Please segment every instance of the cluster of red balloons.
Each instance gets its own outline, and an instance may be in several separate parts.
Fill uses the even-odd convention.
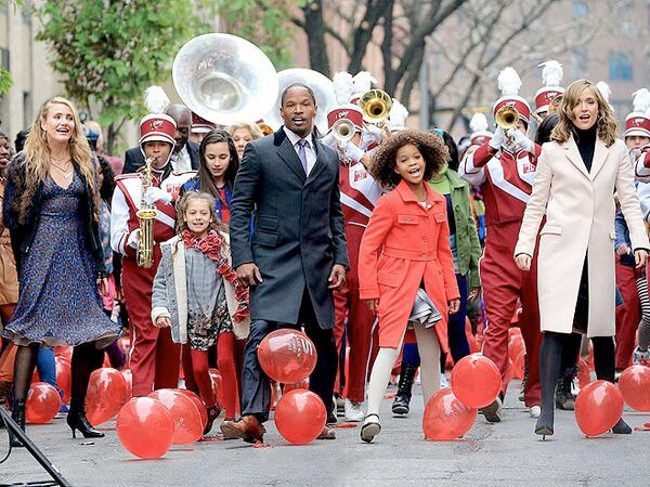
[[[327,411],[320,397],[314,393],[307,390],[308,384],[308,378],[316,366],[317,354],[313,342],[302,332],[290,329],[280,329],[269,334],[260,344],[257,351],[259,362],[266,375],[278,383],[285,384],[284,394],[275,407],[275,413],[274,420],[278,431],[285,440],[292,444],[299,445],[308,443],[317,438],[325,426],[327,417]],[[272,397],[274,391],[272,386]]]
[[[431,398],[426,405],[423,417],[423,430],[426,439],[442,441],[451,440],[461,437],[469,431],[475,422],[479,408],[485,407],[494,401],[500,391],[501,381],[499,370],[491,360],[480,354],[476,353],[465,357],[458,362],[452,371],[451,380],[451,388],[443,388]]]
[[[160,389],[153,392],[146,397],[137,397],[130,400],[122,407],[118,415],[116,424],[117,436],[123,447],[139,458],[148,459],[160,458],[167,452],[172,445],[192,443],[200,439],[207,422],[207,414],[205,405],[195,393],[182,389]]]

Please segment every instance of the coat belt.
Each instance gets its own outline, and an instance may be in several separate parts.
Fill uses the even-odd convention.
[[[383,254],[391,257],[415,261],[437,261],[437,250],[429,251],[418,251],[402,249],[397,249],[388,247],[384,247]]]

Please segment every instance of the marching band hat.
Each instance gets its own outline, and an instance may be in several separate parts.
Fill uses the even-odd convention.
[[[495,116],[500,109],[505,106],[512,106],[519,114],[520,118],[529,124],[530,120],[531,110],[527,101],[522,97],[518,95],[522,83],[520,78],[516,71],[511,67],[507,67],[500,72],[497,79],[499,89],[503,95],[495,103],[493,107],[493,115]]]
[[[140,126],[140,139],[139,143],[142,147],[143,143],[154,141],[160,141],[168,143],[175,147],[175,138],[177,127],[175,120],[168,115],[160,113],[153,113],[145,116],[141,119]]]
[[[331,129],[335,122],[341,119],[348,119],[354,126],[356,131],[361,131],[363,127],[363,114],[361,110],[357,105],[350,104],[346,104],[334,108],[327,114],[328,128]]]
[[[192,119],[191,132],[195,134],[207,133],[216,128],[216,124],[211,123],[198,115],[192,111]]]
[[[564,93],[564,88],[560,86],[563,75],[562,65],[557,60],[550,60],[539,64],[539,67],[543,67],[542,72],[542,78],[545,85],[535,93],[535,101],[536,113],[549,112],[549,107],[553,99]]]
[[[469,140],[470,145],[482,145],[487,140],[491,139],[494,134],[487,129],[489,127],[487,118],[484,113],[476,112],[473,115],[469,123],[470,131],[471,129]]]
[[[633,136],[640,136],[650,138],[650,90],[643,88],[634,92],[633,107],[633,112],[627,115],[625,122],[625,128],[624,137]]]

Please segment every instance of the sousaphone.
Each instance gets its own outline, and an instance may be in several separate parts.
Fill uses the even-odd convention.
[[[321,73],[313,70],[301,68],[294,68],[281,71],[277,74],[277,78],[279,86],[279,93],[275,102],[271,109],[264,117],[264,121],[277,130],[283,123],[280,111],[280,99],[282,91],[288,86],[294,83],[301,83],[307,85],[314,91],[317,107],[318,108],[315,123],[322,135],[327,131],[328,126],[327,121],[327,115],[329,111],[337,106],[333,85],[332,81]]]
[[[278,95],[278,83],[276,71],[271,61],[257,46],[242,38],[230,34],[212,33],[195,37],[182,46],[174,60],[172,70],[173,82],[180,97],[186,106],[199,116],[216,124],[227,125],[241,121],[255,122],[264,116],[272,107]]]

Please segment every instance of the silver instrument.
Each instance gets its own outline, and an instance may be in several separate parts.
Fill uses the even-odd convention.
[[[277,74],[279,86],[279,93],[272,108],[264,117],[264,121],[276,130],[284,123],[280,114],[281,93],[285,88],[293,83],[300,83],[304,84],[312,89],[316,98],[317,112],[315,123],[321,133],[326,133],[328,128],[327,119],[328,112],[337,106],[333,85],[332,81],[322,74],[314,70],[299,68],[294,68],[281,71]]]
[[[177,91],[184,104],[199,116],[213,123],[225,125],[243,121],[255,122],[264,116],[272,107],[278,96],[278,81],[276,71],[271,61],[257,46],[246,40],[237,36],[221,33],[212,33],[198,36],[190,40],[181,47],[174,60],[172,70],[172,78]]]

